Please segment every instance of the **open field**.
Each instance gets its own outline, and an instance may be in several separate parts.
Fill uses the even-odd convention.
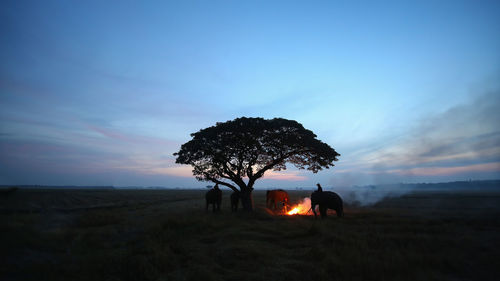
[[[497,280],[500,272],[500,192],[413,192],[397,198],[388,198],[370,207],[346,206],[344,219],[332,215],[323,220],[307,216],[279,216],[265,210],[265,191],[254,191],[255,213],[230,213],[229,191],[224,190],[222,212],[215,214],[204,210],[204,190],[50,190],[20,189],[6,197],[0,198],[1,234],[1,251],[0,280]],[[293,202],[309,195],[311,191],[289,191]]]

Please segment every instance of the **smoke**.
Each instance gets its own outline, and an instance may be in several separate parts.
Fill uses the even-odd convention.
[[[404,195],[414,190],[413,185],[394,184],[392,185],[381,185],[377,186],[373,185],[363,186],[356,186],[340,188],[335,188],[335,192],[339,194],[343,200],[345,204],[355,206],[361,206],[363,207],[372,206],[381,201],[388,198],[395,197],[399,197]]]

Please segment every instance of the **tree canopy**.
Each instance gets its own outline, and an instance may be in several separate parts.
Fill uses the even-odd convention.
[[[251,191],[256,180],[264,176],[265,172],[271,170],[278,171],[286,169],[286,163],[290,163],[301,169],[306,169],[315,173],[323,169],[334,166],[333,162],[338,160],[339,154],[327,144],[317,139],[315,134],[311,131],[306,129],[297,121],[280,118],[269,119],[241,117],[231,121],[221,122],[192,134],[192,140],[182,145],[180,151],[174,154],[177,163],[193,165],[193,174],[199,181],[211,181],[228,187],[236,191]],[[247,182],[243,181],[247,177]]]

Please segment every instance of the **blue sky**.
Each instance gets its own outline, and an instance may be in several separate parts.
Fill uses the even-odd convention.
[[[342,154],[334,168],[315,174],[290,168],[284,173],[268,173],[256,187],[282,187],[313,186],[317,181],[329,186],[408,182],[433,182],[472,179],[500,179],[500,51],[500,5],[498,1],[375,1],[360,2],[348,1],[157,1],[1,1],[0,10],[0,184],[87,185],[198,187],[206,185],[193,179],[189,167],[176,165],[172,154],[199,129],[242,116],[271,118],[280,117],[297,120]]]

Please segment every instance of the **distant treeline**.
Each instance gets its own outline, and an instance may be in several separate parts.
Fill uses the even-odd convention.
[[[474,181],[461,181],[442,183],[427,183],[419,184],[415,187],[419,188],[423,188],[450,189],[489,189],[500,188],[500,180],[490,180]]]
[[[440,183],[410,183],[388,184],[377,185],[359,186],[354,186],[360,188],[370,188],[374,189],[378,188],[399,189],[428,190],[453,190],[457,189],[464,190],[492,189],[500,189],[500,180],[472,180],[468,181],[459,181]]]
[[[115,189],[115,187],[111,186],[57,186],[37,185],[0,185],[0,188],[4,189],[9,188],[15,187],[25,189],[96,189],[103,190],[101,189],[108,190]]]

